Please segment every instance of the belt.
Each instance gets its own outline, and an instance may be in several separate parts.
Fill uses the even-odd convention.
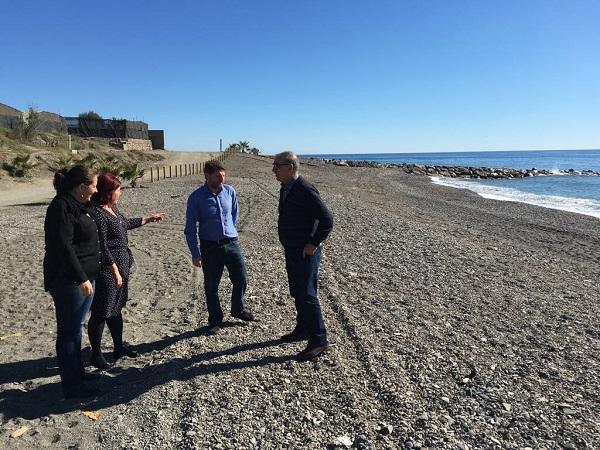
[[[201,245],[204,244],[221,245],[232,242],[237,240],[237,237],[227,237],[217,240],[202,240],[200,241]]]

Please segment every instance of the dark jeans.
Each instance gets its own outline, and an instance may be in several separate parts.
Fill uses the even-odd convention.
[[[247,286],[247,273],[244,258],[239,245],[237,239],[232,239],[225,242],[207,241],[201,241],[202,268],[204,275],[204,285],[210,326],[220,325],[224,319],[218,295],[218,290],[224,267],[228,268],[229,278],[232,284],[231,309],[232,316],[241,313],[245,307],[244,297]]]
[[[290,291],[290,295],[294,298],[297,314],[297,323],[295,331],[309,336],[308,345],[324,345],[327,341],[327,334],[317,294],[318,274],[321,256],[321,248],[317,249],[314,255],[303,257],[303,247],[284,247],[285,257]]]
[[[81,382],[84,369],[81,357],[81,347],[82,329],[94,295],[85,297],[80,294],[78,286],[59,275],[54,281],[50,290],[55,306],[57,325],[56,349],[62,386],[65,392],[77,387]],[[91,284],[95,289],[95,282]]]

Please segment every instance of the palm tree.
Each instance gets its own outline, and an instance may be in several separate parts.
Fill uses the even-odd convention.
[[[241,141],[237,144],[239,148],[239,150],[243,153],[245,153],[250,147],[249,143],[246,141]]]

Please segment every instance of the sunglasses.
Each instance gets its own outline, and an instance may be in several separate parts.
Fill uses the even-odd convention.
[[[290,163],[273,163],[272,165],[279,168],[280,167],[292,164]]]

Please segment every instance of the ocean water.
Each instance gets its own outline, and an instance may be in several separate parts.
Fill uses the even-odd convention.
[[[530,177],[518,179],[494,180],[477,180],[436,177],[431,177],[434,183],[473,191],[484,197],[498,200],[523,202],[540,206],[594,216],[600,218],[600,176],[570,175],[559,174],[559,170],[573,169],[580,172],[586,170],[600,171],[600,150],[560,150],[558,151],[520,151],[421,153],[366,154],[304,155],[324,159],[363,160],[384,163],[407,163],[437,165],[499,168],[544,169],[555,171],[556,175]]]

